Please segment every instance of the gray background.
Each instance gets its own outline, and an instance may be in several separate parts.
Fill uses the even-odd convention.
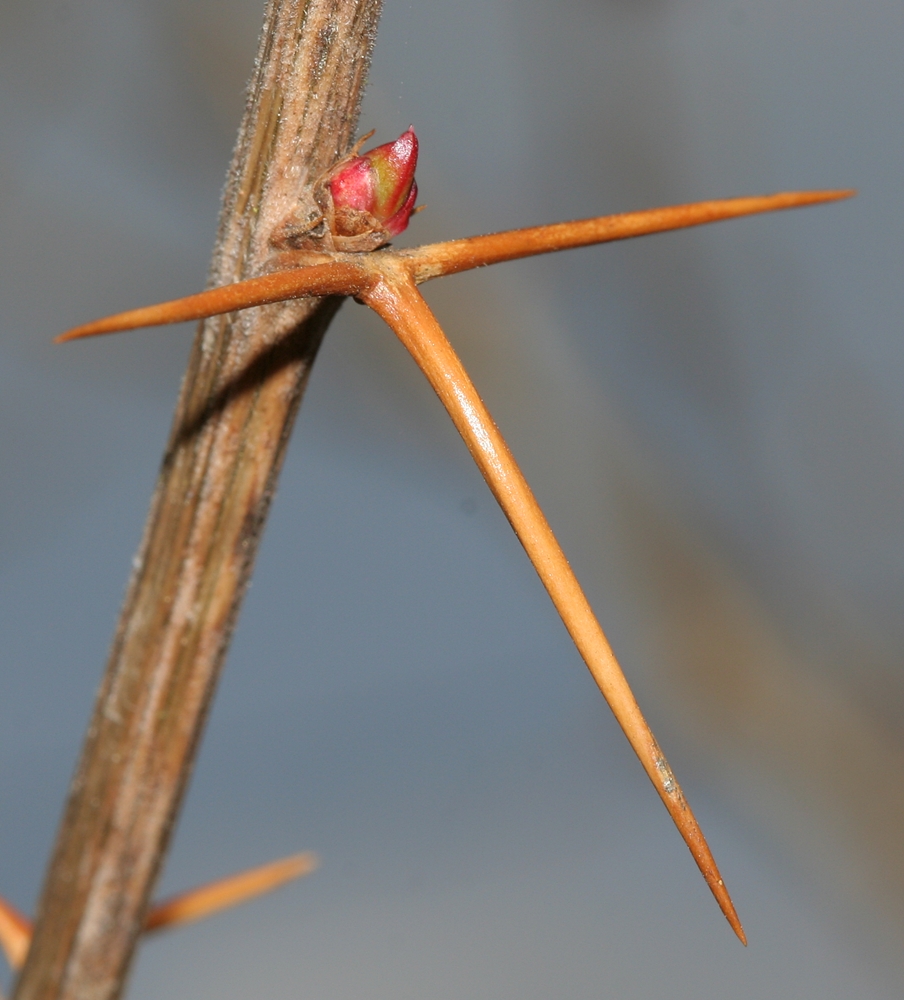
[[[904,917],[904,678],[904,419],[901,321],[902,5],[892,0],[558,0],[470,0],[436,5],[387,0],[362,127],[386,142],[413,122],[421,140],[421,213],[401,244],[702,198],[810,187],[858,186],[857,201],[510,265],[430,286],[427,292],[548,511],[705,828],[752,941],[746,952],[733,938],[449,423],[392,336],[354,303],[344,306],[318,360],[161,891],[172,891],[306,847],[322,854],[321,871],[275,896],[147,944],[136,967],[132,997],[577,998],[603,997],[882,998],[900,995]],[[32,909],[142,523],[192,332],[185,327],[54,349],[49,338],[74,322],[201,288],[260,19],[258,0],[3,1],[0,24],[0,893]]]

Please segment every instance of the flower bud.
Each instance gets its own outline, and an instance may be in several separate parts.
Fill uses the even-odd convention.
[[[414,177],[418,152],[418,142],[412,127],[396,140],[377,147],[361,155],[352,156],[341,165],[327,182],[333,206],[335,234],[340,237],[379,236],[383,242],[405,230],[414,208],[418,190]]]

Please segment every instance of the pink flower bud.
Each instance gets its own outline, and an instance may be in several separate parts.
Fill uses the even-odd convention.
[[[362,235],[369,229],[372,234],[383,234],[383,242],[400,233],[406,228],[415,205],[417,187],[414,178],[418,152],[418,142],[412,127],[395,141],[379,146],[361,155],[353,156],[342,164],[327,182],[335,215],[336,235],[351,237]]]

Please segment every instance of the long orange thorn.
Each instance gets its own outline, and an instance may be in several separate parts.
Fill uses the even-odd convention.
[[[831,190],[717,200],[491,234],[399,251],[386,249],[365,253],[286,251],[275,256],[271,273],[177,300],[119,314],[77,327],[56,338],[60,342],[153,325],[184,321],[293,298],[315,295],[353,295],[380,314],[413,356],[442,401],[539,574],[580,653],[684,839],[727,920],[744,945],[747,939],[706,840],[663,754],[643,716],[617,660],[539,506],[498,429],[416,285],[429,279],[517,258],[705,224],[721,220],[845,199],[856,193],[851,190]]]
[[[414,358],[442,402],[527,553],[590,672],[675,823],[726,918],[741,941],[746,945],[746,936],[705,837],[634,696],[607,639],[579,583],[517,463],[447,338],[417,288],[403,276],[399,280],[380,283],[362,299],[387,322]]]
[[[70,329],[56,338],[56,343],[145,327],[188,321],[293,298],[334,294],[355,295],[368,284],[387,258],[410,260],[415,282],[508,260],[701,225],[734,218],[840,200],[854,196],[853,189],[789,193],[702,202],[503,232],[398,251],[386,249],[365,253],[286,251],[276,258],[286,269],[171,301],[127,311]]]

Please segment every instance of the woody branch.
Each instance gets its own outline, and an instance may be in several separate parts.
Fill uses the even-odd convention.
[[[154,883],[186,784],[222,662],[254,559],[290,429],[320,340],[339,299],[293,302],[203,323],[196,338],[140,550],[38,907],[34,939],[14,995],[16,1000],[114,1000],[121,994]],[[348,149],[354,131],[381,0],[270,0],[247,108],[227,184],[222,220],[211,269],[211,285],[223,285],[259,272],[270,252],[268,238],[278,221],[307,196],[312,182]]]

